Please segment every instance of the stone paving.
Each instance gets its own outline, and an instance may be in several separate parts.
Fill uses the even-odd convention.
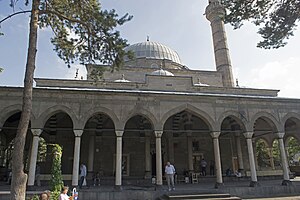
[[[281,199],[286,200],[300,200],[300,177],[295,177],[297,178],[291,180],[293,184],[292,186],[281,186],[282,179],[264,180],[259,180],[260,186],[255,188],[249,187],[250,179],[235,179],[237,178],[228,179],[227,180],[225,176],[224,181],[224,186],[218,189],[215,189],[213,179],[208,179],[197,184],[188,184],[182,183],[176,185],[176,191],[168,192],[167,190],[167,186],[164,184],[159,193],[164,194],[177,194],[200,193],[229,193],[238,196],[242,197],[244,199],[263,199],[270,200],[272,199],[277,200]],[[122,187],[125,193],[130,191],[135,192],[147,191],[150,192],[156,192],[154,185],[126,185]],[[103,185],[94,187],[93,186],[79,190],[79,195],[81,191],[85,193],[94,192],[105,193],[114,191],[114,185]],[[10,186],[5,183],[0,182],[0,198],[9,194]],[[28,194],[37,193],[49,189],[47,186],[31,188],[35,191],[29,191],[28,189]],[[280,193],[281,189],[284,192]]]

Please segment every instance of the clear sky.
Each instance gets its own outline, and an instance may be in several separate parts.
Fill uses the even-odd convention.
[[[127,39],[130,44],[145,41],[147,36],[150,35],[150,40],[162,43],[177,51],[180,56],[183,63],[191,69],[208,70],[215,70],[214,58],[212,44],[210,25],[203,14],[208,1],[204,0],[191,0],[187,1],[179,0],[154,0],[150,1],[142,0],[102,0],[102,7],[106,9],[115,9],[121,16],[127,12],[135,17],[132,20],[121,27],[120,30],[123,37]],[[226,25],[227,36],[235,79],[238,78],[240,86],[256,88],[280,89],[279,97],[295,97],[300,98],[300,30],[295,31],[295,36],[290,39],[286,47],[275,50],[265,50],[256,48],[256,44],[260,39],[255,26],[251,24],[247,24],[238,30],[232,30],[231,25]],[[5,86],[18,86],[23,85],[24,71],[27,51],[28,35],[28,14],[22,14],[9,20],[2,24],[2,31],[5,35],[0,37],[0,66],[5,69],[0,75],[0,85]],[[72,66],[69,70],[66,66],[56,55],[50,42],[51,30],[40,30],[38,34],[38,48],[35,77],[54,78],[74,78],[76,69],[79,68],[79,74],[85,76],[85,68],[82,66]],[[0,0],[0,20],[13,11],[8,5],[9,1],[4,0]],[[22,7],[22,1],[19,1],[18,10]]]

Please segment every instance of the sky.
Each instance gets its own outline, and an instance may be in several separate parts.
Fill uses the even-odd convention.
[[[101,0],[102,9],[115,9],[120,16],[126,13],[133,15],[133,19],[117,29],[120,30],[122,37],[126,38],[130,44],[146,41],[148,35],[151,41],[159,42],[177,51],[183,63],[191,69],[215,71],[215,67],[210,24],[206,19],[204,13],[208,1],[204,0],[191,0],[187,1],[179,0],[154,0],[150,1],[142,0]],[[295,36],[290,38],[287,46],[279,49],[271,50],[260,49],[256,47],[257,42],[261,40],[260,36],[256,33],[258,29],[253,24],[247,23],[240,29],[234,30],[230,25],[226,25],[227,36],[234,76],[239,81],[239,85],[243,87],[269,89],[279,89],[279,97],[300,98],[300,29],[294,32]],[[0,65],[4,70],[0,75],[0,86],[22,86],[23,82],[26,60],[28,37],[28,26],[29,14],[23,14],[12,18],[2,24],[1,30],[5,35],[0,37]],[[41,78],[47,78],[74,79],[77,67],[79,70],[79,76],[86,76],[86,71],[84,66],[74,65],[70,69],[61,61],[53,50],[53,46],[50,42],[51,32],[49,29],[43,29],[38,31],[38,47],[35,76]],[[9,0],[0,0],[0,19],[12,13],[12,9],[8,6]],[[23,9],[22,1],[19,1],[20,5],[16,6],[16,11]]]

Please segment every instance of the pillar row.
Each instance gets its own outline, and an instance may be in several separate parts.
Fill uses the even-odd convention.
[[[121,189],[122,181],[122,138],[124,131],[115,131],[116,135],[116,165],[115,170],[116,168],[115,177],[115,185],[117,189]]]
[[[236,137],[237,153],[239,168],[240,170],[244,170],[243,156],[242,151],[241,144],[241,140],[240,133],[239,133],[235,135]]]
[[[289,168],[287,160],[286,152],[285,150],[283,138],[285,134],[286,133],[280,132],[282,133],[277,133],[277,135],[279,143],[281,159],[283,172],[283,180],[282,185],[287,185],[291,184],[289,177]]]
[[[72,181],[72,186],[77,186],[78,184],[79,169],[80,155],[81,137],[83,133],[83,130],[73,130],[74,132],[75,137],[74,154],[73,164]]]
[[[162,161],[161,144],[161,136],[162,138],[163,131],[154,131],[155,136],[156,140],[156,185],[158,186],[162,186],[163,182],[162,181]]]
[[[151,178],[151,164],[150,147],[151,140],[150,136],[150,133],[145,133],[145,178]]]
[[[253,149],[252,140],[253,132],[245,132],[244,135],[246,139],[247,143],[248,154],[249,158],[250,168],[251,174],[251,178],[250,187],[254,187],[258,185],[257,181],[257,177],[255,164],[254,153]]]
[[[221,160],[220,155],[219,140],[220,132],[211,132],[210,134],[213,139],[214,153],[215,161],[216,177],[216,181],[215,188],[217,188],[222,185],[223,185],[222,174]]]
[[[31,151],[30,162],[29,170],[28,181],[28,186],[34,186],[35,178],[36,163],[37,161],[38,147],[40,138],[38,137],[41,135],[42,131],[42,129],[31,129],[31,131],[33,135],[33,139]]]

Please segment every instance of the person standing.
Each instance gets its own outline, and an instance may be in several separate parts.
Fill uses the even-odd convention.
[[[168,190],[171,191],[171,190],[175,190],[174,181],[175,168],[174,167],[170,162],[167,162],[167,164],[165,168],[165,173],[167,181],[168,186]]]
[[[205,158],[203,158],[200,163],[202,175],[205,176],[206,176],[206,172],[207,162],[203,159]]]
[[[82,163],[80,166],[80,175],[79,188],[82,188],[84,181],[86,182],[87,171],[86,166]]]
[[[70,198],[67,193],[68,193],[69,188],[66,186],[65,185],[62,189],[62,191],[59,197],[59,200],[69,200]]]

